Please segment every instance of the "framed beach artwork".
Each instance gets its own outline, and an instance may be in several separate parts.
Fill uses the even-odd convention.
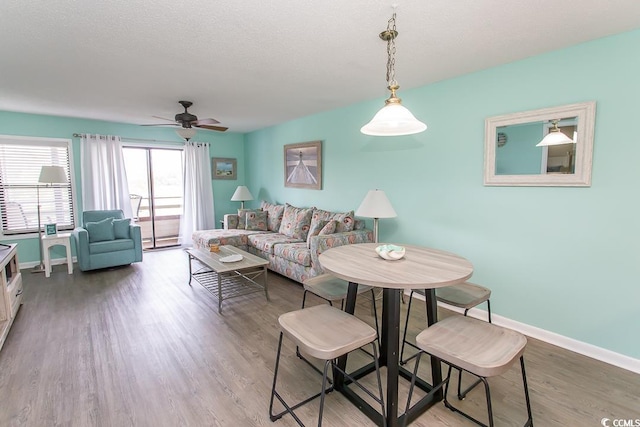
[[[212,158],[212,171],[213,179],[220,179],[237,180],[237,160],[234,158]]]
[[[290,144],[284,146],[284,180],[285,187],[314,189],[318,190],[322,189],[322,155],[321,151],[322,145],[322,140],[302,143]]]

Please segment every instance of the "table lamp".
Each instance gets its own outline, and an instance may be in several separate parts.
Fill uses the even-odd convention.
[[[45,268],[43,262],[42,228],[41,225],[41,206],[39,196],[39,190],[41,186],[40,184],[44,184],[47,187],[52,184],[58,184],[67,183],[67,176],[63,167],[59,166],[42,166],[38,180],[39,185],[37,185],[37,205],[38,227],[39,252],[40,258],[40,264],[32,271],[37,272],[44,272]]]
[[[397,217],[397,215],[384,192],[384,191],[376,189],[377,190],[370,190],[355,213],[354,215],[369,218],[373,218],[374,222],[374,239],[375,243],[378,243],[378,218],[390,218]]]
[[[232,196],[231,201],[240,201],[241,203],[241,209],[244,209],[244,202],[253,200],[253,196],[252,195],[246,186],[238,186],[233,195]]]

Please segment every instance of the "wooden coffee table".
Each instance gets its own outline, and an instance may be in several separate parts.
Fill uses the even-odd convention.
[[[189,283],[191,287],[191,280],[195,279],[218,300],[218,311],[222,314],[222,301],[228,299],[263,291],[268,302],[269,300],[267,280],[267,269],[268,261],[262,258],[239,249],[233,246],[226,245],[220,247],[220,252],[213,252],[197,249],[186,249],[189,259]],[[242,255],[242,260],[234,262],[221,262],[220,259],[235,254]],[[201,267],[194,271],[191,266],[194,259],[200,262]],[[262,275],[262,284],[258,283],[256,279]]]

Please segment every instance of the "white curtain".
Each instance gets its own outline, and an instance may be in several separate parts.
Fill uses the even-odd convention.
[[[192,233],[197,230],[215,229],[215,223],[214,202],[212,189],[211,160],[209,152],[209,144],[188,141],[185,146],[184,152],[185,156],[184,181],[184,201],[183,214],[180,223],[180,237],[182,245],[193,245]]]
[[[83,210],[101,210],[122,209],[126,218],[132,218],[132,212],[121,141],[119,136],[83,135],[81,141],[81,155],[82,161],[81,170],[82,180]]]

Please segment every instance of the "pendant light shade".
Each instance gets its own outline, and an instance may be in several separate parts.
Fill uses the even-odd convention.
[[[537,147],[559,145],[571,143],[575,143],[575,141],[570,138],[563,133],[558,127],[558,120],[552,120],[553,127],[545,137],[536,145]]]
[[[398,34],[396,27],[396,14],[395,10],[389,22],[386,30],[379,34],[380,38],[387,42],[387,51],[388,57],[387,64],[386,77],[388,88],[391,92],[390,96],[385,102],[385,106],[374,116],[372,120],[360,129],[363,134],[375,136],[397,136],[408,135],[422,132],[427,129],[427,125],[416,119],[414,115],[405,107],[401,103],[401,99],[396,96],[396,91],[400,88],[395,78],[395,39]]]
[[[372,120],[360,129],[363,134],[375,136],[395,136],[408,135],[423,132],[428,126],[416,119],[414,115],[405,107],[398,103],[389,103],[376,113]]]

